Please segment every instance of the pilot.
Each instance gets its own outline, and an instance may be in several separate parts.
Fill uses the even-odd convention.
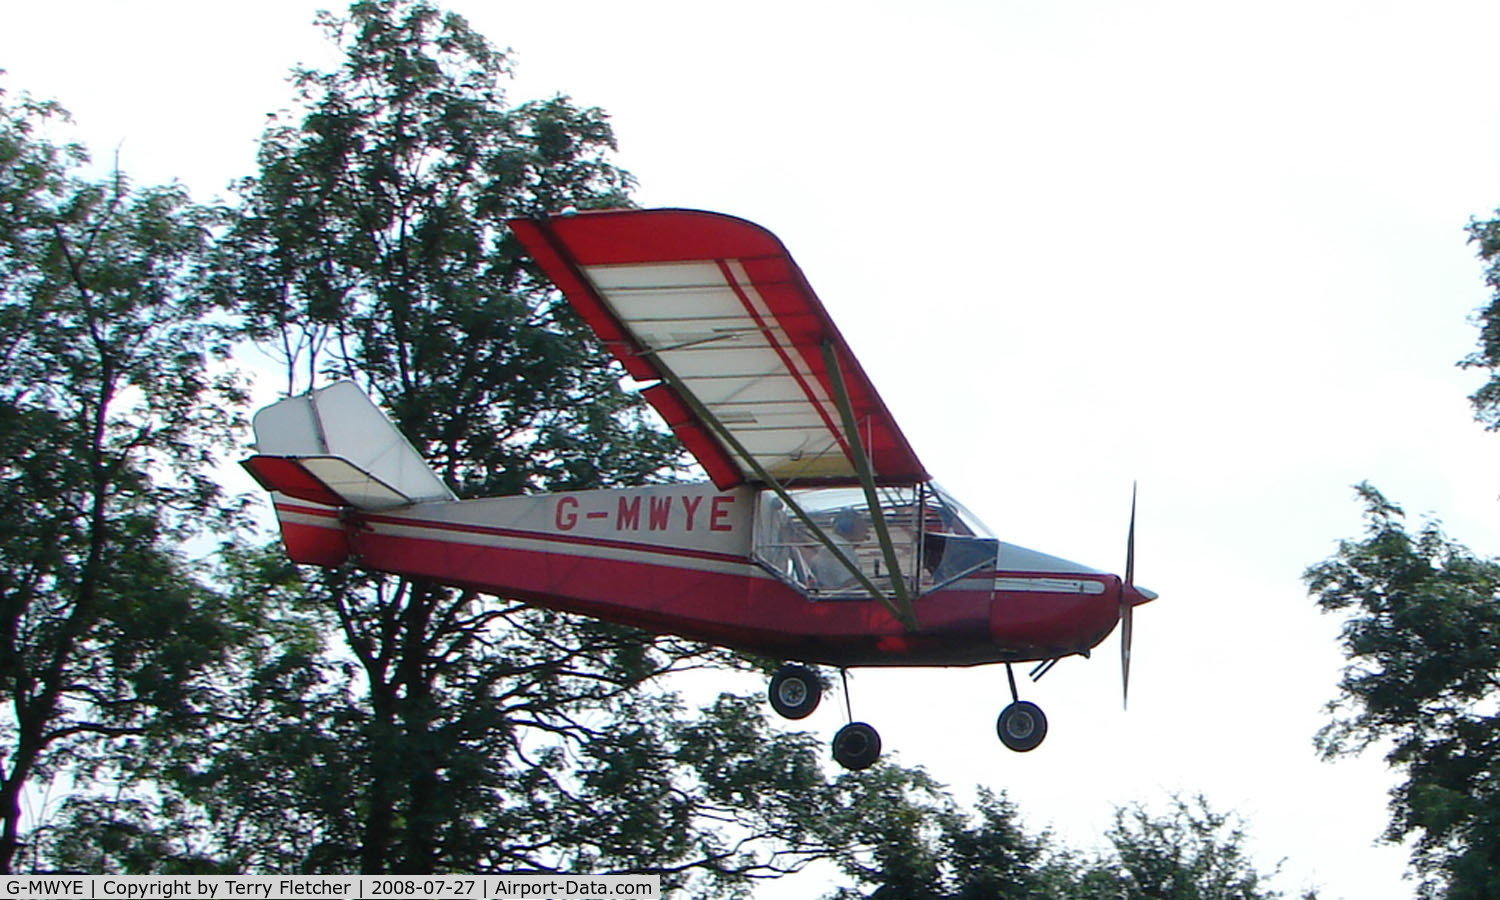
[[[758,526],[760,530],[757,539],[759,543],[761,559],[779,574],[799,585],[805,585],[807,580],[807,566],[804,560],[804,548],[808,540],[805,530],[792,517],[781,500],[774,496],[766,499]]]
[[[868,520],[855,509],[844,509],[839,512],[833,522],[828,537],[841,554],[853,565],[858,566],[857,547],[868,538],[869,528]],[[810,565],[814,586],[823,592],[844,588],[854,583],[856,579],[849,567],[836,556],[832,550],[820,544],[813,555]]]

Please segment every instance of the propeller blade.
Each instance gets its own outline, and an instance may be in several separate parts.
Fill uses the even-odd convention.
[[[1122,708],[1128,709],[1128,693],[1133,625],[1133,606],[1127,601],[1122,600],[1121,617],[1121,654],[1122,676]]]

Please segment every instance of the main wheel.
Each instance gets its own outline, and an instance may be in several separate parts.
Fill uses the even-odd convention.
[[[1013,751],[1024,752],[1032,750],[1042,742],[1047,732],[1047,720],[1040,707],[1028,701],[1016,701],[1005,708],[998,717],[996,728],[999,737],[1006,747]]]
[[[833,740],[833,756],[840,765],[847,769],[856,771],[868,768],[880,757],[881,743],[879,735],[873,727],[863,722],[855,722],[846,725],[837,732]]]
[[[769,698],[774,710],[780,715],[789,719],[802,719],[811,714],[819,704],[821,693],[821,685],[813,671],[804,666],[789,664],[784,666],[772,677],[769,688]]]

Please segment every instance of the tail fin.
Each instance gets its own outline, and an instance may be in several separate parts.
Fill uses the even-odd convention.
[[[279,494],[328,507],[350,506],[364,510],[388,509],[423,501],[454,500],[454,496],[394,425],[353,382],[342,382],[269,405],[253,416],[257,454],[241,463],[263,487]],[[348,554],[342,526],[332,510],[293,510],[278,503],[277,512],[289,553],[295,561],[335,565]]]

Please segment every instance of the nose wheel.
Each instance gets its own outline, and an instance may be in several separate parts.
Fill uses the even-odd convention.
[[[1034,749],[1041,744],[1047,733],[1047,719],[1041,708],[1032,702],[1019,700],[1012,664],[1006,663],[1006,670],[1013,703],[1004,708],[997,719],[996,729],[1001,742],[1009,749],[1016,752],[1026,752]],[[1044,673],[1046,669],[1038,669]]]
[[[1035,704],[1027,701],[1016,701],[1006,707],[1000,714],[997,720],[996,728],[999,738],[1008,749],[1018,752],[1027,752],[1038,746],[1047,734],[1047,720],[1041,708]]]

